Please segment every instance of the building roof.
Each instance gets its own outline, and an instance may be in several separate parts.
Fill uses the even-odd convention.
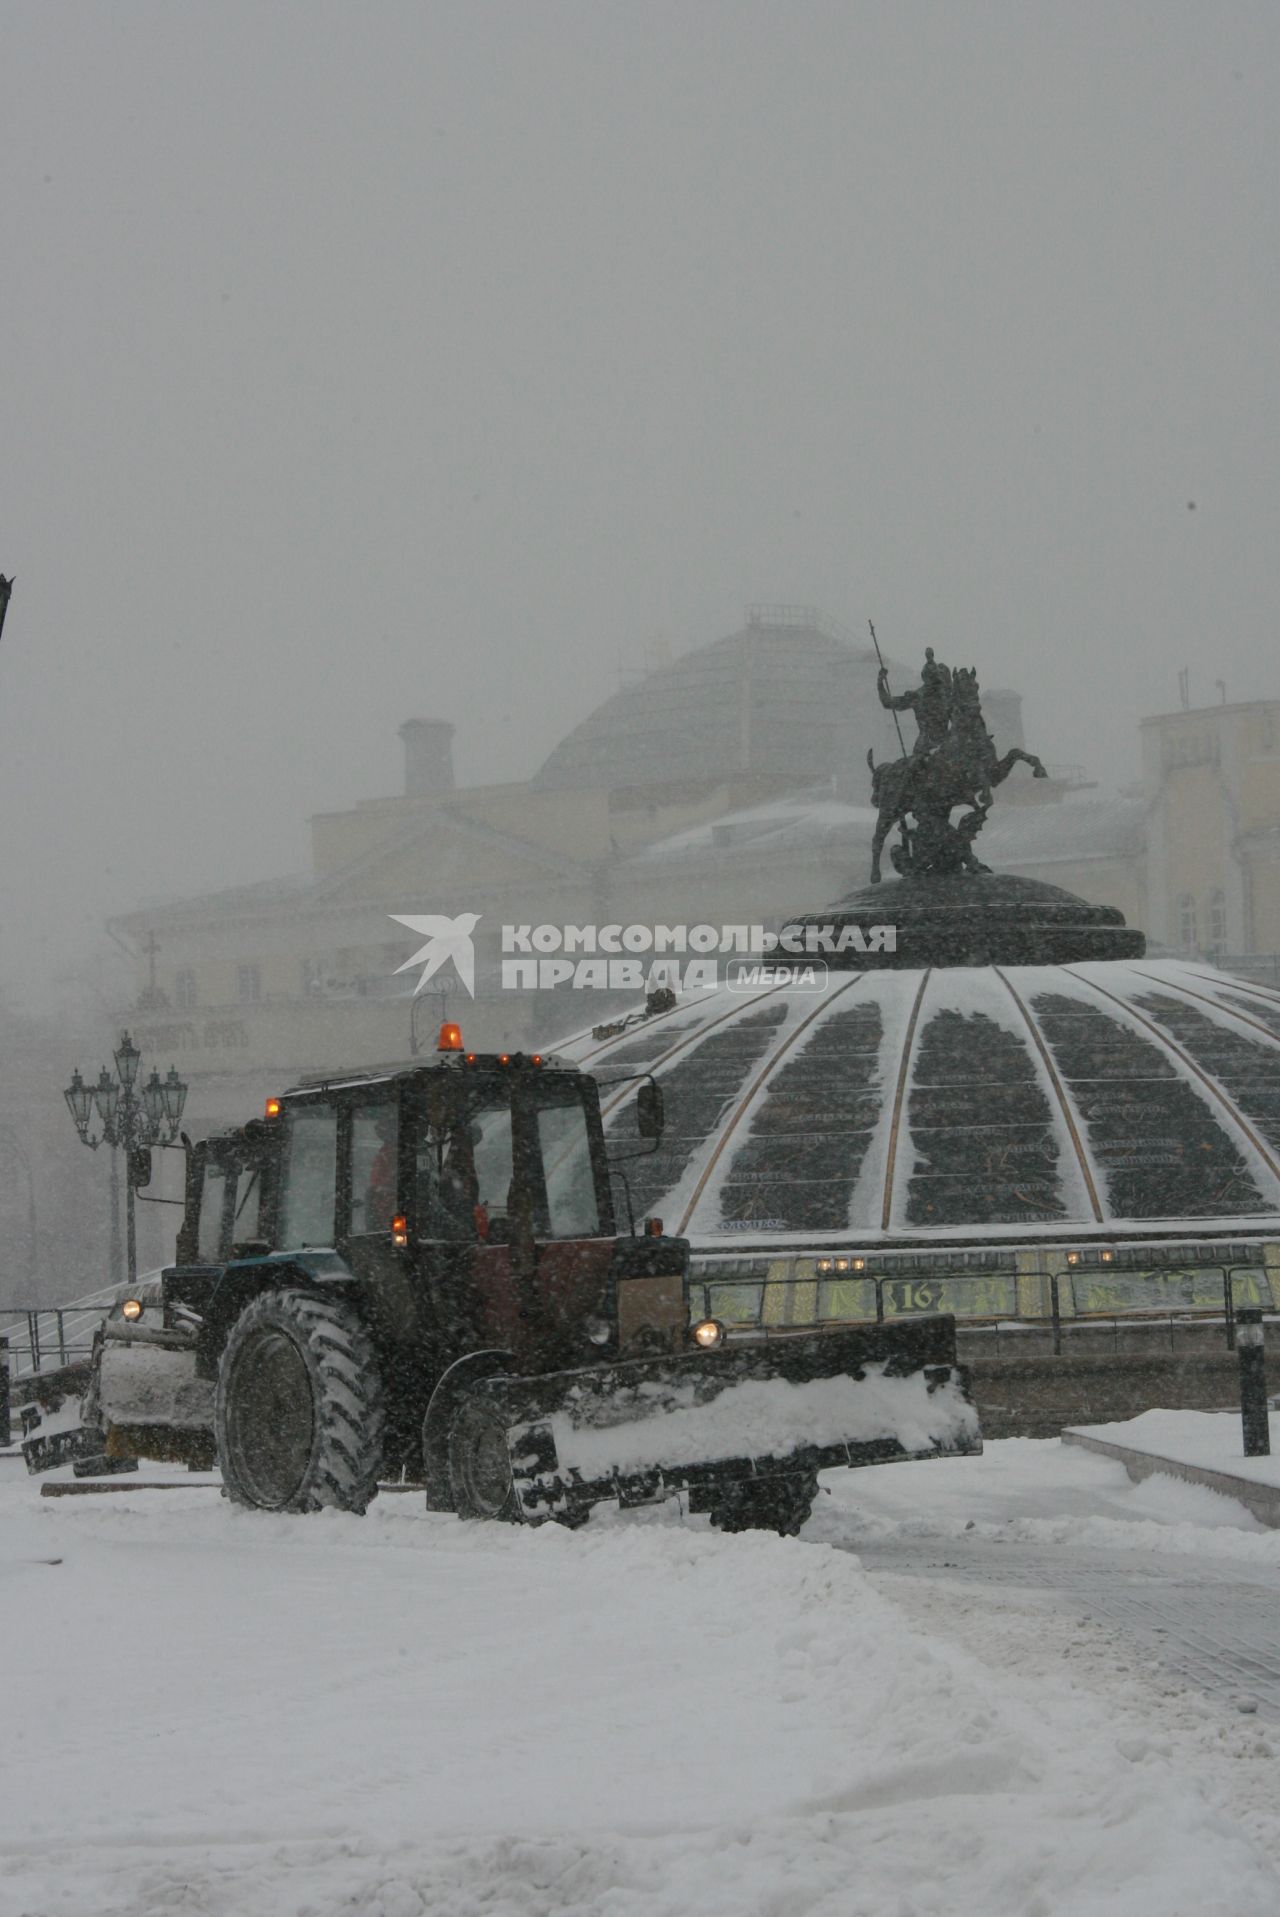
[[[315,883],[309,875],[296,874],[270,878],[216,891],[174,897],[156,896],[144,899],[132,911],[116,915],[109,923],[135,930],[162,919],[170,923],[216,917],[220,920],[273,914],[283,903],[293,908]]]
[[[668,1121],[660,1151],[627,1165],[636,1215],[653,1212],[702,1251],[1018,1242],[1080,1237],[1280,1231],[1280,995],[1199,963],[1137,959],[1083,964],[834,973],[820,992],[763,986],[744,994],[725,988],[683,1000],[673,1012],[601,1043],[587,1036],[562,1049],[607,1082],[616,1069],[653,1071],[663,1085]],[[619,1144],[633,1125],[633,1087],[605,1096],[606,1121]]]
[[[1145,842],[1145,805],[1140,797],[1092,794],[1067,794],[1057,803],[1038,805],[996,805],[975,847],[980,857],[1003,871],[1021,865],[1141,855]],[[877,819],[873,807],[835,800],[826,788],[799,792],[735,811],[662,839],[632,854],[635,863],[647,864],[694,859],[716,852],[751,849],[762,851],[870,841]]]
[[[1067,794],[1060,803],[1000,807],[999,799],[975,846],[980,857],[999,871],[1019,865],[1142,856],[1146,840],[1146,803],[1140,795]]]
[[[871,839],[877,815],[871,806],[854,806],[832,798],[826,790],[785,796],[757,805],[735,810],[640,848],[631,856],[637,864],[663,864],[727,851],[748,850],[766,851],[844,841]]]
[[[877,660],[873,650],[858,646],[815,611],[805,608],[754,608],[743,630],[694,650],[623,689],[602,704],[556,746],[532,782],[539,787],[634,788],[751,775],[804,783],[805,778],[828,773],[852,752],[861,760],[870,746],[880,758],[897,752],[891,715],[880,707],[876,693]],[[911,674],[898,667],[898,684],[908,684]]]

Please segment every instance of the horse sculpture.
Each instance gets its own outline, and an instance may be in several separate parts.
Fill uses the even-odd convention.
[[[902,842],[890,850],[891,861],[900,876],[987,871],[973,853],[973,841],[987,818],[994,792],[1019,761],[1030,765],[1036,778],[1049,776],[1039,758],[1016,746],[999,758],[983,717],[976,671],[960,667],[951,677],[951,712],[946,734],[934,748],[876,766],[872,750],[867,756],[872,775],[872,798],[878,814],[872,849],[872,882],[881,880],[881,858],[885,839],[894,824],[901,828]],[[951,812],[957,806],[971,807],[967,815],[952,825]]]

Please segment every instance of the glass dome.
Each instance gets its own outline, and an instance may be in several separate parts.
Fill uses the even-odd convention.
[[[1219,1235],[1257,1239],[1280,1232],[1280,995],[1199,963],[1141,960],[832,973],[819,991],[789,987],[710,992],[603,1042],[585,1036],[562,1049],[600,1079],[607,1129],[619,1149],[634,1138],[634,1083],[608,1083],[651,1070],[663,1086],[667,1127],[658,1153],[626,1164],[635,1216],[656,1214],[703,1253],[831,1245],[876,1247]]]

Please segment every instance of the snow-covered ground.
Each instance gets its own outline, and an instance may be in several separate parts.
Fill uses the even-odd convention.
[[[1057,1444],[1010,1440],[972,1458],[832,1475],[802,1539],[719,1535],[677,1509],[597,1515],[585,1530],[513,1530],[425,1514],[414,1495],[379,1498],[367,1517],[274,1518],[237,1511],[195,1478],[171,1491],[46,1500],[12,1461],[0,1465],[0,1609],[3,1615],[4,1780],[0,1790],[0,1913],[38,1917],[182,1912],[185,1917],[552,1917],[711,1917],[1171,1917],[1280,1909],[1280,1777],[1270,1721],[1173,1674],[1106,1619],[1090,1621],[1054,1590],[952,1576],[946,1558],[960,1548],[1011,1564],[1018,1548],[1160,1552],[1160,1568],[1223,1562],[1275,1586],[1280,1537],[1213,1493],[1159,1479],[1132,1487],[1117,1463]],[[907,1575],[888,1562],[897,1545],[918,1546],[938,1559],[931,1577]]]
[[[1269,1418],[1271,1453],[1263,1457],[1242,1456],[1242,1427],[1239,1413],[1154,1409],[1126,1421],[1085,1426],[1089,1436],[1174,1461],[1249,1480],[1263,1486],[1280,1487],[1280,1412],[1272,1411]]]

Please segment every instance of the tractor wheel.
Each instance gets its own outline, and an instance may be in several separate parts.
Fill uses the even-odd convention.
[[[215,1435],[225,1487],[233,1502],[262,1509],[307,1513],[327,1506],[362,1513],[376,1492],[382,1458],[385,1417],[382,1385],[373,1344],[356,1314],[347,1305],[299,1288],[263,1292],[246,1307],[231,1329],[220,1363],[215,1401]]]
[[[513,1523],[524,1523],[524,1514],[514,1486],[505,1428],[494,1409],[472,1396],[465,1396],[459,1405],[449,1432],[448,1453],[450,1482],[456,1514],[465,1519],[489,1519]]]
[[[816,1473],[748,1480],[727,1488],[717,1495],[709,1510],[711,1525],[726,1531],[739,1532],[753,1529],[770,1530],[784,1536],[796,1536],[809,1516],[817,1488]]]

